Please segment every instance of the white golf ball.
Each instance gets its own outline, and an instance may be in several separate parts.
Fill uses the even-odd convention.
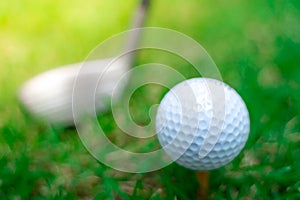
[[[187,168],[195,170],[212,170],[224,166],[235,158],[243,148],[247,140],[250,128],[250,124],[248,111],[244,102],[237,92],[229,86],[222,82],[217,80],[206,78],[194,78],[180,83],[170,90],[163,98],[158,109],[156,120],[156,129],[159,141],[166,152],[171,158],[179,164]]]

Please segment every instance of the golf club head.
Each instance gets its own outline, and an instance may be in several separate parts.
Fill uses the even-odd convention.
[[[93,94],[96,100],[95,103],[95,112],[103,112],[108,109],[107,102],[112,96],[113,92],[116,97],[121,95],[123,88],[118,86],[117,86],[120,79],[121,81],[123,75],[129,70],[128,62],[124,59],[119,59],[107,58],[109,59],[104,59],[73,64],[54,69],[40,74],[26,82],[21,88],[19,92],[19,97],[22,102],[30,113],[43,118],[52,124],[71,125],[74,123],[72,109],[72,99],[74,84],[80,72],[81,83],[78,90],[84,91],[91,87],[95,87],[95,94]],[[85,107],[85,102],[89,102],[85,95],[81,95],[82,109],[83,111]],[[98,85],[91,85],[91,80],[99,80]]]

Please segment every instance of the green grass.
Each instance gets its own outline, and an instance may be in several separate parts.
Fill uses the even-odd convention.
[[[116,171],[99,163],[85,150],[74,129],[51,126],[29,115],[18,102],[16,94],[21,84],[26,80],[39,73],[57,66],[83,60],[94,47],[110,36],[126,29],[133,11],[138,3],[138,0],[120,1],[43,1],[26,0],[22,1],[0,1],[0,189],[0,199],[161,199],[197,199],[197,184],[194,173],[175,164],[154,172],[142,174],[129,174]],[[211,172],[209,198],[214,199],[300,199],[300,193],[300,14],[300,2],[296,0],[211,1],[205,0],[190,0],[186,1],[172,0],[160,1],[154,0],[147,21],[147,26],[160,26],[177,30],[189,35],[205,47],[219,67],[224,81],[236,89],[244,99],[249,109],[251,120],[251,130],[249,139],[244,150],[232,163]],[[148,86],[139,89],[133,96],[131,110],[134,120],[140,124],[147,124],[149,120],[147,108],[153,103],[158,103],[166,89]],[[154,52],[152,56],[145,54],[138,59],[137,64],[149,61],[163,62],[181,70],[188,78],[198,75],[183,62]],[[99,119],[108,135],[122,145],[115,136],[121,132],[113,122],[111,113],[107,113]],[[144,151],[157,147],[151,143],[145,142]],[[149,93],[153,94],[153,98],[143,98]]]

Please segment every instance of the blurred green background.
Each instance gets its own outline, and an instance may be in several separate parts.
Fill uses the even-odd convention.
[[[85,149],[79,140],[75,129],[51,126],[27,114],[19,103],[16,95],[19,87],[26,80],[41,72],[65,64],[82,61],[95,46],[112,35],[127,29],[139,1],[135,0],[114,0],[108,1],[100,0],[52,1],[18,0],[16,1],[0,1],[0,199],[122,199],[197,199],[198,186],[194,172],[173,164],[161,170],[145,174],[128,174],[115,171],[97,162]],[[203,0],[153,0],[145,26],[156,26],[174,29],[190,36],[204,46],[220,69],[224,81],[237,90],[246,102],[251,116],[251,132],[245,148],[235,160],[226,166],[211,172],[209,198],[214,199],[300,199],[300,91],[300,0],[273,0],[231,1],[217,0],[213,1]],[[154,87],[143,87],[133,96],[131,109],[135,119],[141,123],[147,123],[148,117],[145,109],[148,104],[159,101],[163,93]],[[116,134],[120,131],[112,121],[112,114],[108,113],[100,120],[108,134]],[[138,94],[146,94],[150,92],[157,94],[157,99],[146,98]],[[197,76],[188,68],[184,68],[190,77]],[[142,56],[135,62],[142,63],[146,56]]]

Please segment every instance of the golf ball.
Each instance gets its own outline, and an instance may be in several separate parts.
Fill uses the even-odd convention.
[[[159,141],[168,156],[179,164],[187,168],[200,171],[216,169],[225,165],[234,159],[240,152],[243,148],[247,140],[250,127],[249,115],[245,103],[236,91],[226,84],[217,80],[206,78],[194,78],[182,82],[171,89],[163,98],[159,106],[156,118],[156,129]]]

